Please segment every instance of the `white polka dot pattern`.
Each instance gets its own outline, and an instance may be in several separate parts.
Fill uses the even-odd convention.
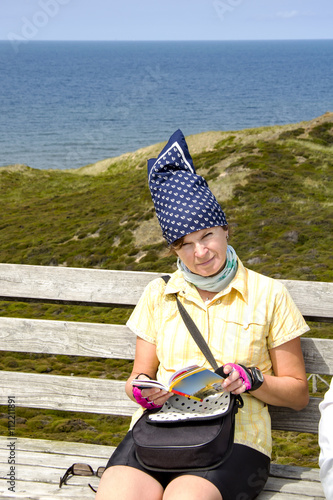
[[[150,420],[158,422],[165,421],[190,420],[201,418],[211,418],[225,413],[229,410],[230,402],[230,393],[226,392],[215,396],[210,396],[204,399],[202,402],[191,399],[184,396],[174,395],[168,399],[168,400],[157,413],[154,413],[149,416]]]

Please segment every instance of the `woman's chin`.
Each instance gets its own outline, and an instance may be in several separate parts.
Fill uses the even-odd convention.
[[[211,265],[206,267],[203,267],[198,270],[197,270],[196,274],[198,274],[204,277],[212,277],[217,275],[222,271],[225,266],[225,262],[222,266]]]

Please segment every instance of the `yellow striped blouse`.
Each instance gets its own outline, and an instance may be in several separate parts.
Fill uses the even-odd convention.
[[[180,270],[173,273],[167,285],[159,278],[152,281],[147,287],[127,323],[128,327],[141,338],[156,345],[157,355],[160,363],[156,379],[166,383],[173,372],[185,366],[195,364],[211,368],[189,333],[179,313],[174,294],[177,293],[179,299],[184,305],[209,345],[219,366],[230,362],[259,367],[264,374],[272,374],[272,367],[269,350],[301,335],[309,329],[285,287],[277,281],[245,268],[238,258],[238,269],[234,279],[227,288],[216,295],[212,301],[207,304],[203,302],[195,286],[185,281]],[[269,456],[271,455],[271,429],[269,412],[266,405],[251,394],[243,394],[244,406],[236,415],[235,442],[249,446]],[[142,413],[141,407],[133,416],[132,425]]]

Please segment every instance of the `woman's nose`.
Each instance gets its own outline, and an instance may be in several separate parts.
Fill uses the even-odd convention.
[[[200,258],[201,257],[205,255],[207,251],[207,247],[204,245],[200,243],[197,243],[195,247],[195,252],[196,256]]]

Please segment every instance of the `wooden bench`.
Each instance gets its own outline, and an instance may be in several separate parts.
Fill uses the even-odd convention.
[[[52,498],[81,499],[93,499],[94,494],[87,485],[89,481],[97,486],[98,478],[74,477],[59,490],[59,479],[70,465],[76,462],[90,463],[94,469],[105,464],[113,449],[108,446],[18,438],[13,431],[11,436],[0,437],[0,456],[1,472],[0,495],[1,499],[16,498],[47,500]],[[83,304],[87,306],[135,306],[146,284],[159,274],[151,273],[4,264],[0,264],[0,300],[40,302],[68,304]],[[0,350],[6,351],[73,355],[133,360],[135,337],[124,325],[99,324],[0,317]],[[69,412],[87,412],[130,416],[137,406],[125,395],[124,382],[115,380],[4,371],[0,375],[0,405],[8,405],[8,398],[13,397],[16,406],[32,408],[65,410]],[[272,464],[270,477],[258,500],[313,499],[324,498],[317,469]],[[318,321],[333,321],[333,283],[298,281],[283,281],[306,319]],[[312,398],[308,407],[300,412],[281,408],[271,408],[273,429],[316,433],[319,419],[318,398]],[[333,341],[325,339],[302,338],[302,344],[308,373],[333,375]],[[15,492],[8,489],[12,483],[7,483],[10,466],[7,462],[12,455],[15,462]]]

